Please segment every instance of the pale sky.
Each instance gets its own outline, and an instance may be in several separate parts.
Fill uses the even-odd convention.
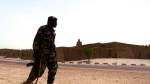
[[[56,28],[56,36],[55,43],[57,47],[64,46],[72,46],[76,45],[76,41],[80,38],[83,44],[95,43],[99,42],[101,43],[105,43],[114,41],[132,44],[143,45],[149,45],[150,43],[150,36],[149,32],[150,26],[150,0],[0,0],[0,48],[28,49],[33,47],[32,46],[32,45],[34,37],[39,27],[46,24],[48,15],[49,16],[56,16],[58,19],[58,24]]]

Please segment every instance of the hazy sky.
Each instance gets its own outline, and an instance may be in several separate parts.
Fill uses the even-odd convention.
[[[34,37],[38,29],[41,25],[45,25],[47,21],[47,17],[52,15],[57,17],[58,19],[58,25],[56,29],[56,45],[57,47],[62,46],[73,46],[75,45],[77,40],[80,38],[83,43],[83,44],[94,43],[98,42],[103,43],[115,41],[133,44],[143,45],[150,44],[150,36],[149,32],[150,26],[150,0],[0,0],[0,48],[16,48],[21,49],[32,48],[32,45]]]

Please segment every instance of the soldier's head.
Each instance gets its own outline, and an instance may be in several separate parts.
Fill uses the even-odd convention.
[[[47,25],[51,27],[56,27],[57,25],[57,18],[53,16],[49,16],[48,18]]]

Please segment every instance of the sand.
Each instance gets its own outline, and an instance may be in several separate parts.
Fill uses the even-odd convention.
[[[137,72],[127,71],[122,71],[108,70],[104,70],[86,69],[79,68],[67,67],[62,67],[60,66],[56,75],[56,79],[54,84],[150,84],[150,72],[141,72],[135,71]],[[4,62],[0,62],[0,84],[21,84],[28,76],[31,69],[31,68],[32,67],[28,68],[23,64],[10,63]],[[46,84],[47,78],[47,68],[46,70],[42,77],[40,78],[39,79],[38,84]]]

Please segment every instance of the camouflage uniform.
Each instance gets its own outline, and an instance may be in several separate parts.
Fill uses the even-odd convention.
[[[53,84],[54,78],[58,67],[56,55],[55,44],[54,45],[55,35],[55,30],[52,28],[48,27],[48,25],[43,25],[45,26],[41,26],[38,31],[35,37],[33,44],[33,49],[34,53],[33,54],[34,60],[34,64],[30,74],[27,80],[28,83],[29,81],[29,84],[31,84],[37,77],[41,77],[44,72],[46,68],[47,65],[49,71],[48,72],[48,77],[47,84]]]

